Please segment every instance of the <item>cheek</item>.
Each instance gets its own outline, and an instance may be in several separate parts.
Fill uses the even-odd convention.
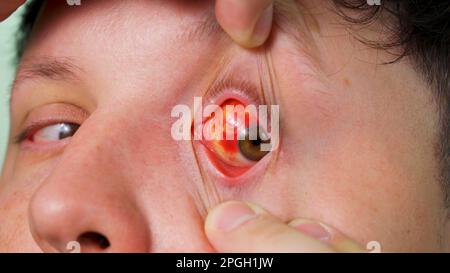
[[[0,219],[8,219],[8,221],[2,221],[0,229],[0,252],[41,252],[34,240],[30,232],[28,212],[30,200],[33,195],[54,167],[56,163],[55,159],[48,160],[42,163],[40,158],[25,156],[19,153],[15,147],[9,147],[7,156],[5,162],[5,167],[0,180]]]
[[[30,232],[28,218],[28,206],[30,198],[34,189],[23,189],[7,188],[2,187],[0,190],[0,219],[8,219],[8,221],[2,221],[0,231],[0,252],[40,252],[38,246],[35,244]],[[1,181],[2,184],[5,184],[5,181]],[[11,179],[10,183],[15,183]]]
[[[318,201],[316,210],[322,212],[324,219],[332,219],[334,225],[349,235],[359,239],[362,244],[374,240],[379,241],[386,250],[396,251],[411,250],[431,251],[438,245],[439,224],[441,203],[442,198],[437,181],[429,179],[435,175],[431,170],[422,167],[428,163],[425,159],[422,166],[414,166],[404,159],[404,154],[401,148],[382,143],[367,136],[362,136],[360,140],[353,138],[351,143],[346,143],[340,154],[322,160],[322,175],[315,173],[321,179],[310,186],[312,194]]]
[[[266,206],[286,219],[301,217],[317,219],[334,226],[363,244],[373,240],[379,241],[385,250],[434,250],[438,244],[439,224],[442,195],[439,183],[434,178],[437,174],[436,161],[432,145],[435,141],[431,132],[436,132],[432,122],[423,117],[435,117],[428,111],[430,107],[422,105],[429,100],[417,91],[418,96],[411,96],[411,89],[403,90],[401,84],[386,76],[388,83],[375,79],[368,79],[366,75],[360,75],[331,83],[322,82],[305,64],[301,55],[287,60],[280,55],[275,58],[277,67],[294,67],[287,73],[282,74],[280,82],[282,110],[284,122],[282,148],[276,166],[265,186],[279,200],[260,194],[255,199],[263,199]],[[395,74],[389,69],[378,74]],[[333,75],[336,80],[343,77],[339,75]],[[359,71],[367,71],[363,66]],[[367,87],[367,81],[373,84]],[[283,45],[277,44],[279,50]]]
[[[340,138],[324,141],[314,152],[311,148],[306,154],[298,147],[292,149],[292,152],[280,153],[276,170],[262,185],[261,194],[255,194],[252,198],[285,220],[289,220],[295,217],[302,217],[320,220],[335,227],[364,245],[373,240],[380,242],[385,251],[432,251],[437,249],[440,221],[441,196],[439,184],[431,178],[433,174],[430,169],[425,169],[427,158],[420,167],[404,159],[404,151],[398,144],[383,142],[375,138],[376,134],[366,135],[361,132],[357,136],[348,132]],[[292,145],[288,140],[283,145]]]

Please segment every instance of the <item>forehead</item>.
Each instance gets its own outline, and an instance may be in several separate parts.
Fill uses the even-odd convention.
[[[154,88],[163,87],[163,81],[172,88],[176,89],[182,85],[181,80],[219,62],[221,57],[231,57],[233,51],[226,51],[233,45],[216,22],[214,14],[214,1],[193,1],[177,0],[155,1],[122,1],[118,0],[106,1],[84,0],[81,6],[68,6],[65,1],[46,1],[29,41],[18,70],[15,86],[20,86],[23,79],[27,79],[34,75],[46,77],[48,73],[60,72],[73,78],[70,72],[84,72],[85,78],[80,80],[91,83],[92,90],[99,90],[100,79],[104,80],[105,90],[110,88],[112,78],[115,85],[131,88],[148,83],[150,76],[159,81],[152,83]],[[295,43],[301,51],[316,48],[302,45],[315,43],[311,33],[320,31],[320,27],[304,27],[311,24],[312,15],[299,12],[320,7],[324,2],[304,1],[281,1],[275,8],[275,18],[277,29],[291,37],[289,41]],[[319,54],[299,54],[312,59],[319,59]],[[315,26],[319,23],[313,20]],[[327,13],[323,16],[329,17]]]
[[[105,79],[113,77],[120,78],[126,77],[135,79],[139,74],[142,81],[146,80],[143,74],[152,75],[174,74],[184,65],[191,63],[201,55],[204,60],[217,45],[217,41],[222,41],[225,36],[215,21],[212,2],[203,1],[101,1],[83,0],[81,6],[68,6],[65,1],[46,1],[38,18],[19,67],[15,85],[20,86],[23,80],[35,77],[46,77],[52,80],[69,76],[73,79],[71,74],[83,72],[89,77],[84,81],[95,82],[95,76]]]
[[[81,6],[69,6],[66,1],[51,1],[45,1],[34,31],[32,42],[35,44],[45,39],[47,45],[54,43],[62,45],[71,49],[70,44],[77,43],[77,48],[81,49],[82,44],[78,43],[84,41],[89,37],[97,39],[90,46],[103,48],[104,44],[113,45],[119,50],[124,41],[133,42],[134,47],[148,46],[148,44],[161,45],[170,40],[171,45],[185,46],[187,42],[194,43],[215,40],[226,37],[215,19],[214,10],[214,1],[156,0],[152,1],[142,0],[125,1],[117,0],[83,0]],[[275,27],[283,29],[300,40],[311,42],[311,32],[320,32],[319,21],[315,18],[320,15],[322,21],[325,13],[328,18],[332,13],[331,0],[313,1],[287,0],[275,3],[274,10]]]
[[[208,42],[204,40],[216,38],[221,32],[214,20],[213,7],[209,1],[93,1],[85,0],[81,6],[68,6],[65,1],[47,1],[42,10],[29,41],[24,58],[30,55],[48,56],[49,54],[57,56],[80,55],[90,58],[103,56],[98,52],[116,53],[116,58],[128,58],[132,54],[139,54],[163,47],[172,50],[178,47],[186,47],[188,42],[193,43]]]

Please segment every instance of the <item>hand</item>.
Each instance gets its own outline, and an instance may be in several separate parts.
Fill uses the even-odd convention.
[[[19,7],[23,4],[24,4],[26,0],[0,0],[0,22],[4,20],[10,15]]]
[[[235,42],[244,47],[251,48],[257,47],[263,44],[267,39],[271,31],[273,15],[273,0],[216,0],[216,6],[215,10],[217,20],[222,27]]]
[[[229,201],[219,205],[210,211],[206,219],[205,226],[205,232],[210,242],[218,252],[263,252],[267,253],[290,252],[367,252],[366,250],[353,241],[334,229],[321,223],[304,219],[295,219],[286,224],[256,205],[235,201]]]

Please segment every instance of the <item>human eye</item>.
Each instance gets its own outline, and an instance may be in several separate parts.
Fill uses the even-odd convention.
[[[73,123],[67,122],[58,122],[60,123],[51,124],[40,127],[36,125],[30,128],[27,128],[24,133],[23,132],[19,138],[19,141],[27,141],[38,144],[41,143],[57,142],[73,136],[81,125]]]
[[[214,115],[205,121],[203,129],[204,135],[210,134],[202,139],[202,143],[208,150],[208,155],[210,159],[219,170],[224,174],[231,177],[238,177],[247,171],[254,165],[266,156],[269,152],[262,149],[262,143],[270,143],[270,139],[262,139],[260,134],[267,135],[264,129],[258,124],[258,120],[256,115],[245,110],[246,105],[237,99],[228,99],[221,104],[216,112],[220,111],[221,115]],[[249,135],[253,130],[253,138]]]
[[[228,185],[235,185],[242,181],[259,174],[263,173],[272,155],[272,150],[268,148],[272,142],[270,128],[272,120],[260,119],[261,110],[268,107],[258,96],[257,89],[248,82],[234,81],[228,80],[218,85],[206,98],[205,109],[211,107],[202,121],[201,129],[193,128],[193,133],[197,135],[198,149],[202,151],[208,162],[209,170],[216,174],[215,176],[221,178]]]
[[[31,110],[27,117],[22,127],[16,135],[14,140],[21,148],[26,150],[31,149],[36,150],[43,149],[47,150],[63,146],[68,142],[70,138],[74,136],[87,116],[87,113],[79,107],[69,104],[61,103],[53,103],[55,104],[44,105]]]

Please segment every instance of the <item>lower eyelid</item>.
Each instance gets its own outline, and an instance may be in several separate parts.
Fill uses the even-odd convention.
[[[204,177],[205,181],[225,187],[230,187],[234,188],[243,186],[247,187],[256,182],[261,181],[272,159],[272,154],[270,153],[260,161],[253,166],[241,175],[239,176],[231,177],[224,174],[224,173],[217,169],[217,167],[208,157],[208,152],[207,148],[200,143],[195,143],[194,146],[199,160],[200,168],[207,169],[202,174]]]

